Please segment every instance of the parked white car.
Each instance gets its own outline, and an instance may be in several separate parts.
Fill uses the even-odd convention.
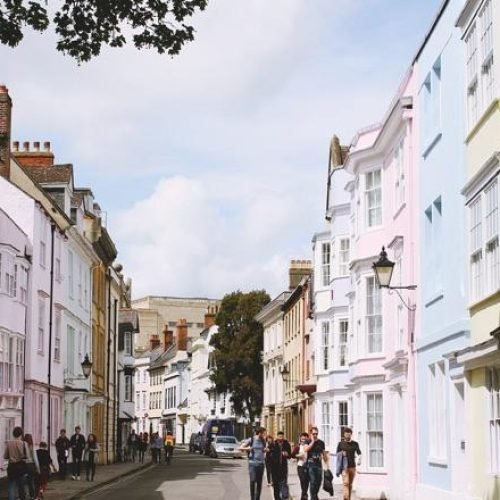
[[[236,437],[232,436],[216,436],[213,440],[210,445],[210,456],[213,458],[242,458],[242,453],[239,448],[240,444]]]

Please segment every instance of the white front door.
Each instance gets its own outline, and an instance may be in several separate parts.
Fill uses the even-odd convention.
[[[465,402],[465,391],[464,382],[460,381],[453,384],[453,425],[451,446],[453,479],[453,491],[466,497],[467,478],[466,453],[465,447],[468,445],[465,440],[466,433]]]

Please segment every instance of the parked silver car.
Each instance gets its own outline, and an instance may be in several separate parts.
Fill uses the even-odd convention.
[[[225,458],[223,457],[232,458],[242,458],[242,453],[240,449],[240,442],[233,436],[216,436],[213,440],[210,445],[210,456],[213,458]]]

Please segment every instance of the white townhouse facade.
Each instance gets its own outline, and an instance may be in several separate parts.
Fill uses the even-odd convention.
[[[313,315],[314,319],[315,371],[317,390],[315,394],[315,419],[328,450],[333,454],[342,434],[342,429],[352,424],[352,397],[349,387],[349,354],[350,332],[349,324],[350,258],[350,198],[345,188],[352,178],[343,168],[343,161],[347,152],[346,148],[340,146],[338,139],[335,135],[330,146],[328,181],[327,185],[326,230],[314,235],[313,240],[314,290],[314,308]]]
[[[150,375],[149,371],[150,355],[149,350],[134,359],[134,372],[135,382],[134,386],[135,394],[134,400],[135,408],[133,414],[135,418],[132,427],[137,433],[146,432],[149,434],[150,430],[149,415],[149,393],[150,383],[149,379]]]
[[[25,342],[27,335],[27,317],[31,302],[28,285],[31,278],[31,270],[30,257],[32,253],[32,246],[27,236],[15,222],[0,208],[0,442],[2,446],[0,450],[0,458],[1,476],[5,475],[6,466],[3,459],[3,443],[12,437],[13,427],[23,425],[24,394],[24,374]]]
[[[28,294],[32,299],[32,306],[26,319],[27,325],[25,368],[25,414],[24,427],[26,432],[31,432],[36,443],[42,440],[54,443],[57,436],[57,431],[63,424],[64,392],[64,361],[61,343],[55,340],[61,336],[63,324],[56,324],[56,312],[65,310],[65,296],[66,290],[63,282],[56,279],[58,266],[64,267],[62,260],[67,251],[67,241],[64,234],[71,224],[70,220],[59,207],[23,170],[15,160],[11,160],[10,169],[11,178],[16,185],[22,186],[22,190],[3,178],[0,178],[0,188],[2,207],[27,235],[33,246],[32,264],[32,278],[28,283]],[[61,251],[61,261],[57,260],[57,248]],[[26,191],[32,193],[33,197],[27,195]]]
[[[282,308],[286,300],[290,296],[290,292],[286,291],[280,294],[268,304],[257,314],[255,318],[263,327],[263,361],[264,383],[263,406],[261,420],[262,425],[266,428],[269,434],[275,436],[278,431],[285,429],[284,404],[284,384],[282,376],[283,366],[283,344],[284,340],[283,333],[283,320],[284,316]]]
[[[175,437],[176,443],[183,444],[189,441],[189,437],[187,424],[189,413],[188,392],[190,384],[190,371],[189,367],[190,361],[185,351],[178,351],[176,357],[172,360],[164,377],[164,409],[162,413],[166,431],[171,431]]]

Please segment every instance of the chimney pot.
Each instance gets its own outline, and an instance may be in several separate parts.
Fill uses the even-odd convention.
[[[23,144],[23,150],[27,152],[31,151],[30,150],[30,145],[29,141],[24,141]]]
[[[18,150],[19,152],[19,141],[14,141],[12,144],[13,150],[17,152]]]
[[[51,148],[51,144],[50,141],[46,141],[43,143],[44,151],[49,152],[50,152]]]
[[[40,143],[39,141],[35,141],[34,143],[33,141],[33,149],[35,152],[39,152],[40,150]]]

